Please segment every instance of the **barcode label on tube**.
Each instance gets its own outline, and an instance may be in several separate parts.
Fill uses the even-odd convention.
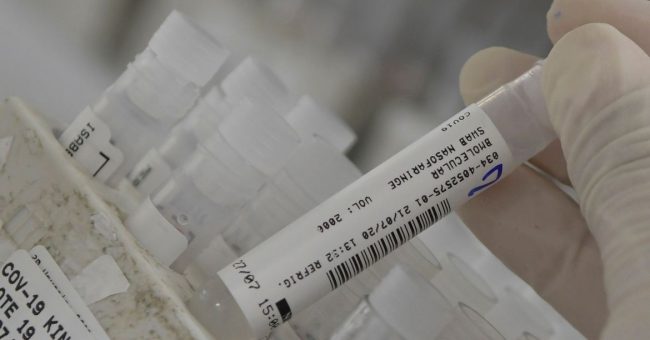
[[[332,290],[344,283],[378,261],[389,253],[393,251],[398,247],[405,243],[452,211],[449,201],[445,199],[414,218],[410,220],[384,237],[354,255],[349,259],[327,272],[327,276]]]
[[[284,300],[293,313],[298,313],[319,298],[336,289],[436,222],[473,196],[490,187],[512,169],[512,155],[506,143],[488,116],[477,106],[471,106],[454,116],[416,142],[288,226],[218,273],[243,311],[256,335],[262,337],[288,318],[269,302]]]

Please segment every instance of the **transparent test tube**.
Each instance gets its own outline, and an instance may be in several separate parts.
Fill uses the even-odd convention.
[[[171,265],[180,272],[225,228],[230,225],[248,200],[252,198],[269,177],[278,172],[299,145],[299,137],[283,118],[277,115],[264,113],[264,107],[243,101],[225,120],[211,137],[201,142],[183,166],[175,170],[172,178],[139,207],[125,222],[140,243],[164,264]],[[178,245],[173,252],[168,242]],[[161,221],[154,225],[150,221]]]
[[[396,266],[388,274],[371,294],[357,306],[356,310],[348,316],[347,320],[343,322],[331,338],[333,340],[398,340],[461,339],[465,340],[478,339],[503,339],[491,325],[482,319],[476,320],[469,318],[447,301],[444,295],[408,267]]]
[[[390,159],[250,251],[219,272],[218,277],[208,282],[189,302],[189,307],[204,326],[220,339],[251,339],[263,337],[276,327],[365,269],[451,211],[502,178],[517,166],[543,149],[556,137],[548,119],[540,81],[542,65],[538,64],[529,71],[453,117]],[[324,231],[324,222],[330,222]]]
[[[344,187],[360,177],[360,172],[341,152],[320,138],[313,137],[309,140],[302,140],[300,146],[280,172],[261,188],[254,200],[249,203],[247,207],[233,224],[224,233],[224,239],[235,249],[242,254],[273,234]]]
[[[249,57],[244,60],[228,74],[220,84],[213,87],[203,96],[188,114],[183,117],[171,130],[169,135],[161,142],[159,146],[148,151],[129,173],[128,178],[131,183],[138,191],[144,195],[152,194],[171,178],[172,172],[184,164],[200,142],[208,139],[231,112],[235,107],[247,102],[265,106],[265,113],[280,115],[285,113],[295,100],[291,96],[289,91],[279,78],[266,66]]]
[[[231,106],[226,103],[218,87],[213,87],[207,94],[200,98],[192,110],[177,124],[171,130],[168,136],[163,140],[159,146],[148,151],[129,173],[127,178],[134,188],[144,195],[149,195],[155,192],[163,184],[170,179],[174,170],[181,167],[197,147],[200,140],[205,140],[217,130],[218,126],[232,110]]]
[[[227,101],[231,103],[238,103],[244,100],[248,100],[263,105],[269,110],[285,117],[289,123],[299,134],[301,138],[307,140],[314,135],[318,135],[336,148],[346,153],[356,140],[356,136],[354,132],[343,120],[334,113],[319,105],[307,96],[296,98],[289,90],[278,76],[266,65],[248,57],[243,61],[223,80],[221,87]]]
[[[267,181],[239,213],[237,219],[220,235],[211,240],[210,244],[200,252],[186,272],[192,272],[192,284],[199,287],[207,277],[212,276],[239,256],[276,232],[359,177],[361,172],[338,150],[320,138],[314,136],[308,140],[302,140],[298,148],[279,172]]]

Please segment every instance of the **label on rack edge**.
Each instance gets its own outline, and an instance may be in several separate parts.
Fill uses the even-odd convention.
[[[103,182],[109,178],[121,164],[124,158],[122,152],[110,143],[111,133],[110,128],[87,107],[83,110],[60,136],[59,140],[67,153],[73,158],[92,176]]]
[[[36,246],[30,252],[31,257],[59,294],[67,303],[88,331],[93,335],[96,340],[110,340],[110,339],[98,321],[87,306],[85,302],[77,292],[58,265],[51,256],[44,246]]]
[[[2,265],[0,269],[0,314],[0,339],[56,339],[85,340],[94,338],[74,312],[53,286],[41,269],[37,265],[31,255],[26,251],[21,249],[13,253]]]

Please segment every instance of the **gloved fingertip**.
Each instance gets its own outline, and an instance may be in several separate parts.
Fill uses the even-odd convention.
[[[459,85],[462,98],[466,104],[473,103],[489,94],[502,85],[514,79],[530,68],[538,59],[537,57],[507,48],[501,47],[491,47],[478,52],[468,59],[461,70],[459,78]]]
[[[591,23],[579,27],[563,36],[556,44],[547,57],[542,79],[543,90],[551,120],[559,136],[563,136],[561,128],[565,126],[580,126],[575,124],[566,124],[566,119],[586,119],[581,113],[597,112],[603,107],[611,103],[624,94],[646,84],[650,76],[650,72],[644,65],[648,65],[648,56],[632,41],[609,24]]]
[[[633,40],[647,52],[650,52],[650,37],[647,33],[647,28],[650,21],[650,2],[634,0],[555,0],[547,13],[547,31],[550,39],[554,44],[558,41],[567,33],[583,25],[590,23],[608,23]]]
[[[554,0],[546,15],[547,23],[547,32],[550,39],[554,44],[567,33],[575,28],[588,23],[586,14],[589,10],[590,6],[584,3],[591,0]]]

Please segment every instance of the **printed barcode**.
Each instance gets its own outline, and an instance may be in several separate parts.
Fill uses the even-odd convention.
[[[373,264],[398,247],[409,240],[452,211],[449,201],[445,199],[407,222],[393,231],[356,254],[344,262],[338,265],[327,273],[331,288],[333,290]]]

